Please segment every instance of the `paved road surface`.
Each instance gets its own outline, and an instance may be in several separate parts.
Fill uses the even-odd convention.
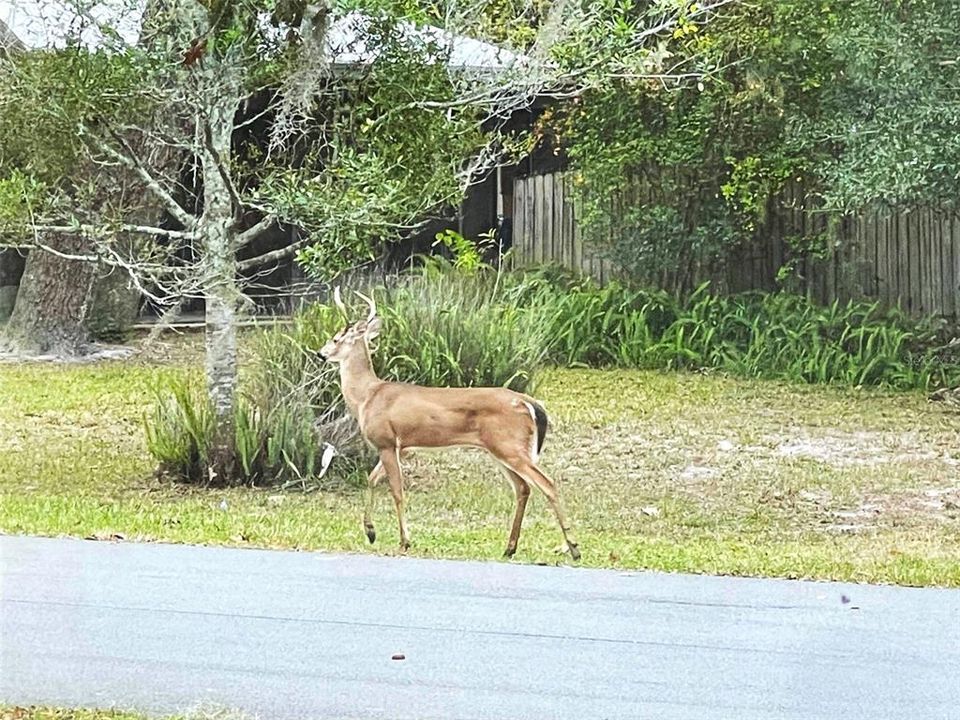
[[[959,718],[960,710],[960,593],[953,591],[629,573],[564,568],[169,546],[0,537],[0,703],[133,707],[159,714],[199,706],[230,707],[265,718],[551,719],[654,718],[659,720],[816,718],[825,720]]]

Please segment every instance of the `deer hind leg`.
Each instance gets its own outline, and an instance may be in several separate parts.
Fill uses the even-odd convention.
[[[511,557],[515,554],[527,503],[531,492],[529,484],[520,476],[516,473],[508,468],[504,468],[504,473],[513,485],[516,499],[516,508],[506,549],[504,553],[504,557]]]
[[[370,543],[373,544],[376,539],[376,534],[372,520],[372,513],[374,502],[374,491],[376,486],[383,477],[387,474],[383,466],[382,462],[378,462],[368,476],[368,485],[366,493],[363,517],[363,522],[365,533]]]
[[[571,556],[575,560],[579,560],[581,556],[578,545],[560,502],[554,482],[543,473],[531,460],[524,458],[519,458],[509,463],[508,467],[529,483],[537,486],[545,496],[556,516]]]
[[[390,490],[394,500],[398,519],[401,548],[405,550],[410,547],[410,542],[405,519],[405,506],[401,468],[399,462],[399,454],[398,449],[381,449],[380,456],[380,461],[388,477]]]

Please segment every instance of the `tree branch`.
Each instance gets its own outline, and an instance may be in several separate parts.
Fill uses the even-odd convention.
[[[124,223],[113,227],[119,230],[126,232],[163,237],[173,240],[187,241],[196,240],[199,236],[194,232],[187,232],[147,226]],[[38,224],[30,226],[35,232],[50,232],[64,234],[76,234],[88,236],[96,235],[97,226],[89,225],[59,225]]]
[[[186,211],[154,177],[137,160],[128,143],[121,137],[114,135],[115,139],[122,145],[128,154],[124,154],[112,147],[101,139],[93,136],[93,141],[102,152],[136,173],[143,181],[151,192],[163,203],[166,208],[183,227],[189,230],[194,230],[197,223],[196,218]]]
[[[255,268],[270,262],[284,259],[295,255],[297,251],[307,244],[307,239],[303,239],[285,247],[281,248],[250,258],[240,261],[236,265],[237,271],[242,272]]]
[[[204,143],[214,160],[217,170],[227,189],[230,196],[233,207],[233,217],[239,219],[243,206],[243,204],[232,178],[229,173],[222,157],[216,148],[213,140],[211,127],[208,120],[204,120],[203,125],[203,133]]]
[[[276,224],[278,220],[276,215],[268,214],[250,228],[242,232],[237,236],[236,243],[236,248],[242,248],[254,241],[262,234],[268,230]]]

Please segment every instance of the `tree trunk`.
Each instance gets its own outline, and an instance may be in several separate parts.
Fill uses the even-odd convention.
[[[14,306],[19,284],[24,270],[25,258],[19,251],[11,249],[0,250],[0,322],[9,318]]]
[[[238,296],[231,255],[229,265],[230,278],[222,261],[231,245],[229,233],[217,232],[208,227],[207,233],[210,281],[205,291],[206,359],[205,365],[208,396],[215,416],[215,433],[210,455],[211,483],[230,484],[235,470],[235,412],[237,377],[238,373],[236,323]],[[214,280],[218,275],[220,282]]]
[[[86,324],[89,335],[94,341],[109,342],[125,342],[129,338],[137,318],[141,295],[132,282],[128,272],[119,268],[113,268],[107,273],[99,273],[94,282]]]
[[[83,354],[88,348],[88,338],[85,324],[96,268],[95,263],[65,259],[47,251],[35,250],[28,255],[13,311],[0,337],[0,349],[24,355],[49,354],[60,356],[73,356]],[[84,250],[84,241],[78,237],[63,235],[46,239],[49,246],[58,251],[69,254],[81,254]]]
[[[208,395],[215,417],[215,434],[209,460],[212,483],[229,484],[235,479],[235,412],[238,369],[236,326],[237,313],[241,297],[236,278],[236,251],[237,233],[231,192],[224,177],[230,168],[219,164],[228,162],[231,155],[231,142],[238,92],[232,92],[228,83],[218,84],[217,93],[211,92],[208,98],[209,145],[201,153],[204,189],[204,205],[200,225],[203,247],[206,336],[206,378]]]

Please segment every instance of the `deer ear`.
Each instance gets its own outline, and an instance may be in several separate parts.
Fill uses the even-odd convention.
[[[366,323],[366,327],[364,331],[364,335],[365,339],[370,340],[374,339],[379,335],[381,328],[381,320],[379,317],[375,317]]]

